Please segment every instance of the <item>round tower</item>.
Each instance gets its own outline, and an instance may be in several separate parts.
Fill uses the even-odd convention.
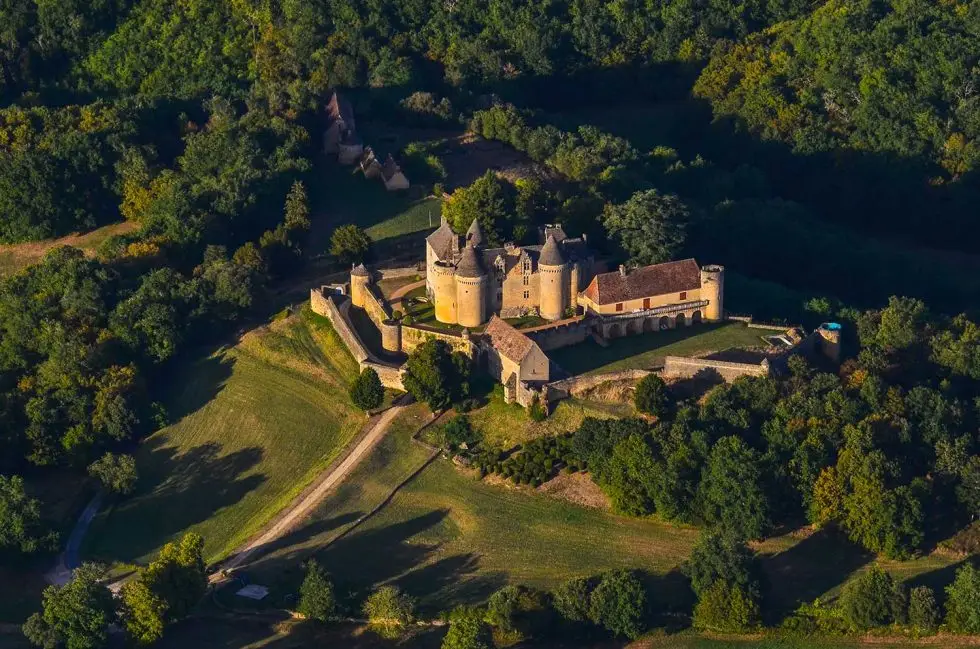
[[[441,262],[436,262],[432,268],[431,284],[433,292],[433,300],[436,321],[447,324],[457,324],[457,300],[455,278],[455,270],[451,265]]]
[[[541,317],[548,320],[560,320],[569,304],[567,295],[569,286],[568,266],[560,248],[553,235],[549,235],[541,251],[538,263],[540,305],[539,309]]]
[[[401,325],[397,320],[387,319],[381,323],[380,329],[382,341],[382,348],[386,351],[394,353],[401,352]]]
[[[487,319],[488,288],[489,284],[488,277],[481,264],[475,249],[472,245],[467,245],[464,249],[459,263],[456,268],[456,286],[457,318],[458,324],[469,328],[481,326]]]
[[[371,282],[371,274],[363,264],[361,264],[352,269],[350,280],[350,295],[353,305],[362,308],[365,306],[365,297],[369,289],[368,287]]]
[[[703,318],[707,321],[715,322],[724,319],[724,267],[719,265],[709,265],[701,268],[701,282],[700,295],[702,300],[708,300],[708,305],[704,307]]]
[[[817,331],[820,337],[819,346],[822,353],[834,363],[840,363],[841,351],[841,324],[833,322],[827,322],[820,325]]]

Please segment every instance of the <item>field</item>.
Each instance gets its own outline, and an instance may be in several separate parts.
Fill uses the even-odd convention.
[[[346,391],[358,368],[326,320],[307,311],[246,334],[236,346],[219,351],[191,365],[171,383],[178,388],[169,409],[175,423],[143,441],[136,455],[140,479],[136,494],[100,514],[86,540],[86,556],[125,563],[145,562],[163,543],[191,529],[206,539],[205,554],[210,562],[226,555],[265,524],[309,483],[356,434],[366,417],[351,405]]]
[[[676,568],[687,554],[696,537],[696,530],[650,521],[628,519],[582,507],[537,492],[490,485],[456,469],[450,461],[439,458],[404,487],[377,514],[336,543],[316,555],[345,591],[361,591],[375,584],[392,581],[419,597],[427,612],[435,612],[456,603],[479,601],[508,581],[549,587],[564,579],[616,567],[635,567],[676,580]],[[417,406],[408,413],[371,458],[335,495],[321,506],[315,517],[271,553],[246,569],[252,580],[272,587],[279,596],[294,589],[300,577],[298,565],[313,550],[359,516],[377,506],[397,483],[426,461],[429,452],[408,440],[412,430],[425,420],[425,410]]]
[[[602,373],[626,369],[648,369],[660,365],[666,355],[693,356],[732,348],[761,346],[763,331],[749,328],[744,323],[706,324],[671,330],[612,339],[608,347],[602,347],[590,339],[582,344],[549,352],[549,356],[560,366],[572,375]]]
[[[15,244],[0,245],[0,276],[5,276],[18,271],[38,261],[50,250],[56,247],[67,245],[79,248],[89,254],[93,254],[103,242],[111,236],[131,232],[136,228],[136,224],[129,222],[124,222],[104,226],[84,234],[74,234],[55,239]]]

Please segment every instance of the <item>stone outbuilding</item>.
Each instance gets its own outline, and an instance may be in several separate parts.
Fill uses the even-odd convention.
[[[507,403],[517,403],[526,407],[532,404],[535,395],[540,396],[543,388],[550,380],[550,370],[549,359],[538,345],[530,338],[499,317],[493,315],[484,332],[480,345],[481,358],[485,361],[488,373],[504,386],[504,398]]]
[[[336,92],[332,92],[331,98],[326,107],[327,127],[324,133],[324,151],[328,154],[336,154],[341,164],[350,165],[356,164],[362,157],[364,150],[363,144],[357,133],[353,110],[349,101]]]
[[[403,172],[401,168],[390,154],[386,158],[385,162],[381,169],[380,175],[387,191],[394,191],[405,190],[410,187],[410,182]]]

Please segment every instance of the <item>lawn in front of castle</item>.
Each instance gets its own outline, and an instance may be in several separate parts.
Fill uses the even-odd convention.
[[[245,334],[237,345],[208,354],[179,372],[171,381],[174,393],[168,407],[174,423],[147,438],[135,452],[140,479],[135,494],[100,513],[86,538],[83,557],[119,564],[145,563],[163,544],[191,530],[205,537],[205,557],[210,563],[227,555],[274,517],[349,444],[367,418],[349,401],[348,386],[357,373],[357,365],[327,320],[307,310]]]
[[[611,339],[607,348],[590,339],[579,345],[562,348],[548,352],[549,357],[571,375],[603,373],[629,369],[650,369],[660,366],[666,356],[694,356],[731,349],[764,347],[762,336],[766,331],[750,328],[740,322],[715,324],[705,323],[664,331],[641,334]]]

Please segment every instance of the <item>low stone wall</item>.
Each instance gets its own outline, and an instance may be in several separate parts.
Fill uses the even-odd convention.
[[[741,363],[694,358],[667,356],[665,360],[663,374],[664,378],[691,378],[703,373],[718,374],[726,383],[742,376],[749,376],[766,377],[770,375],[769,361],[765,360],[758,364]]]
[[[447,342],[455,351],[460,351],[472,359],[475,355],[475,344],[470,337],[429,327],[418,325],[401,325],[401,348],[404,353],[409,354],[429,337]]]
[[[390,279],[419,276],[424,278],[425,272],[425,266],[423,264],[404,267],[390,268],[386,269],[382,268],[375,271],[380,277],[380,279]]]
[[[654,372],[649,370],[635,369],[629,369],[620,371],[600,374],[577,376],[550,383],[546,386],[549,401],[561,399],[576,395],[594,388],[606,382],[629,380],[639,380]]]

